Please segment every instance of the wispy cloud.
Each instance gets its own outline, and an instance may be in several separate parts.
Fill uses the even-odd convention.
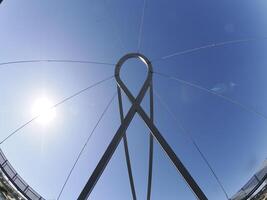
[[[237,85],[237,84],[233,82],[228,82],[230,83],[218,83],[214,85],[211,89],[212,91],[217,93],[220,94],[224,94],[228,92],[233,91],[234,89]]]

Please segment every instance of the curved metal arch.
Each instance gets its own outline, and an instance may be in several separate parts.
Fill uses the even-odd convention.
[[[129,59],[136,58],[142,61],[147,67],[148,72],[147,79],[148,80],[150,80],[149,84],[150,90],[149,88],[150,94],[150,118],[153,122],[154,111],[153,106],[154,108],[153,97],[152,76],[153,71],[152,70],[152,65],[148,58],[143,55],[139,53],[129,53],[122,57],[117,64],[115,70],[115,75],[117,82],[121,82],[122,85],[123,83],[120,77],[120,71],[123,64]],[[151,196],[152,177],[153,165],[153,136],[150,132],[149,145],[149,160],[148,175],[147,196],[147,200],[150,200]],[[132,191],[133,199],[136,200],[136,195],[132,173],[131,167],[130,158],[128,150],[127,140],[126,133],[123,137],[124,146],[125,150],[125,154],[126,158],[129,177],[131,189]],[[121,88],[117,86],[118,90],[119,102],[119,109],[122,116],[123,116],[123,108],[121,94]],[[123,117],[120,118],[123,120]]]
[[[117,63],[115,69],[115,76],[117,80],[117,82],[120,78],[120,71],[123,64],[128,60],[133,58],[137,58],[141,60],[147,67],[148,71],[148,75],[147,79],[152,77],[153,70],[152,69],[152,65],[150,61],[147,57],[140,53],[131,53],[127,54],[120,59]]]

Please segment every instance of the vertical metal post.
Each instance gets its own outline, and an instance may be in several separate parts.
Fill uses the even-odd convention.
[[[154,142],[152,133],[150,133],[149,136],[149,165],[148,178],[147,195],[147,200],[150,200],[151,196],[152,181],[153,163],[153,150]],[[154,120],[154,110],[153,93],[153,80],[151,80],[150,87],[150,118],[153,123]]]
[[[136,200],[136,194],[135,190],[133,177],[132,172],[130,158],[128,147],[127,137],[126,132],[123,137],[123,141],[124,145],[125,155],[127,166],[129,178],[132,194],[133,200]],[[119,107],[121,123],[122,123],[124,118],[123,109],[122,98],[121,89],[117,85]]]

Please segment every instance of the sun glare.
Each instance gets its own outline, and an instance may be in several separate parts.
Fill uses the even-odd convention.
[[[39,124],[43,125],[47,125],[49,123],[56,117],[56,112],[54,108],[52,108],[53,104],[48,98],[44,97],[43,97],[35,100],[32,107],[32,113],[33,117],[39,116],[36,120]]]

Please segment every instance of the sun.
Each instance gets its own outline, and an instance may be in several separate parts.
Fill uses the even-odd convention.
[[[52,122],[56,116],[56,112],[54,108],[53,107],[54,104],[53,103],[49,98],[45,97],[40,97],[35,100],[32,106],[32,115],[33,117],[40,116],[35,120],[41,125],[46,125]]]

